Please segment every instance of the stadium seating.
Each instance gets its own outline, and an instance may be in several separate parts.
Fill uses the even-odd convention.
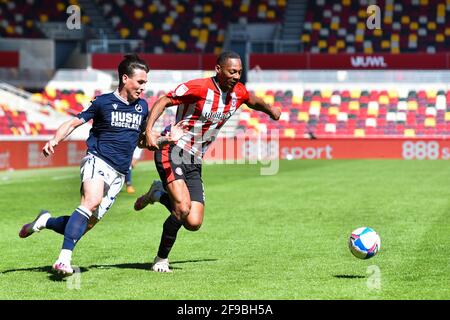
[[[24,1],[4,0],[0,2],[0,37],[21,38],[46,38],[36,25],[36,22],[65,22],[69,16],[66,12],[68,6],[78,4],[77,0],[30,0]],[[87,24],[91,21],[88,16],[82,15],[81,20],[82,24]]]
[[[400,96],[396,90],[367,91],[351,90],[334,91],[324,90],[305,90],[302,96],[293,95],[292,91],[258,91],[254,93],[266,101],[282,108],[282,113],[279,122],[272,121],[265,115],[244,107],[240,115],[239,129],[251,128],[263,132],[274,129],[280,130],[280,136],[296,138],[313,135],[317,137],[327,138],[334,137],[353,137],[357,138],[376,137],[413,137],[440,136],[450,134],[450,91],[410,90],[406,96]]]
[[[371,1],[363,0],[358,1],[342,0],[335,1],[317,0],[309,0],[307,13],[305,17],[304,29],[300,39],[306,52],[317,53],[363,53],[370,54],[376,52],[396,53],[419,52],[435,53],[450,50],[450,3],[446,0],[388,0],[376,2],[381,9],[381,21],[382,28],[370,30],[366,24],[368,16],[367,9]]]
[[[0,135],[13,135],[18,136],[41,135],[53,134],[56,132],[53,130],[48,130],[44,124],[31,122],[27,119],[27,115],[25,111],[17,111],[14,107],[10,106],[5,103],[0,103]]]
[[[159,0],[147,5],[144,1],[106,0],[95,0],[107,19],[111,21],[115,29],[123,39],[145,39],[146,51],[158,53],[167,52],[210,52],[217,53],[221,50],[224,40],[225,31],[229,23],[244,22],[262,22],[266,23],[281,22],[283,17],[286,4],[286,0],[262,0],[256,5],[247,0],[231,1],[233,0],[210,1],[204,0],[192,2],[181,0]]]
[[[97,6],[106,19],[110,21],[118,35],[123,39],[141,39],[145,41],[145,51],[159,53],[166,52],[212,52],[217,53],[221,50],[225,36],[225,32],[229,23],[242,22],[249,22],[278,23],[282,21],[287,0],[263,0],[255,4],[248,0],[234,1],[230,0],[218,1],[201,0],[194,3],[186,0],[161,0],[148,3],[141,0],[130,1],[120,0],[95,0]],[[37,26],[35,22],[65,22],[68,17],[66,10],[69,5],[78,5],[78,0],[32,0],[24,1],[2,0],[0,4],[0,37],[46,38]],[[81,23],[91,25],[91,18],[82,12]]]
[[[370,1],[366,0],[353,1],[347,0],[309,0],[304,21],[303,32],[299,39],[303,46],[303,51],[314,53],[363,53],[370,54],[376,52],[396,53],[419,52],[434,53],[450,50],[450,3],[446,0],[388,0],[380,1],[382,28],[370,30],[366,24],[368,16],[367,9]],[[224,42],[226,29],[229,23],[243,22],[250,23],[283,23],[287,0],[261,0],[256,3],[246,0],[197,1],[193,4],[186,0],[160,0],[147,3],[142,0],[127,1],[123,0],[94,0],[100,12],[110,21],[121,39],[141,39],[145,41],[145,51],[158,53],[167,52],[220,52]],[[32,0],[24,1],[2,0],[0,4],[0,37],[21,37],[34,38],[45,37],[36,26],[36,22],[62,22],[67,20],[66,8],[71,5],[78,5],[78,0]],[[82,15],[81,20],[83,24],[90,24],[90,16]]]
[[[386,0],[376,3],[381,9],[381,29],[369,29],[366,24],[368,16],[367,8],[371,2],[367,0],[352,1],[348,0],[309,0],[304,20],[303,32],[299,40],[303,46],[303,51],[314,53],[364,53],[369,54],[377,52],[394,53],[420,52],[435,53],[450,50],[450,3],[446,0]],[[287,5],[287,0],[261,0],[255,3],[249,0],[213,0],[203,0],[193,3],[186,0],[160,0],[149,3],[142,0],[94,0],[101,14],[112,23],[113,27],[121,39],[143,39],[145,44],[145,51],[158,53],[167,52],[207,52],[216,53],[220,52],[225,40],[225,34],[228,24],[237,22],[252,23],[282,23]],[[67,20],[66,8],[71,5],[78,5],[78,0],[32,0],[24,1],[2,0],[0,4],[0,37],[45,38],[37,26],[35,22],[62,22]],[[83,24],[91,24],[91,17],[82,14],[81,20]]]
[[[61,113],[71,115],[75,115],[82,111],[89,104],[93,97],[88,96],[81,90],[58,90],[50,88],[46,88],[42,93],[35,93],[33,96],[33,100],[40,103],[48,104],[54,108],[57,111]]]
[[[244,130],[253,129],[257,132],[266,132],[276,129],[280,131],[280,137],[301,138],[314,136],[318,138],[351,137],[357,138],[386,137],[426,137],[450,135],[450,90],[410,90],[405,93],[400,93],[396,90],[305,90],[302,95],[295,94],[290,90],[268,90],[256,90],[254,94],[262,98],[268,103],[281,107],[282,113],[279,121],[273,121],[264,114],[253,110],[244,105],[239,115],[238,128]],[[47,89],[43,94],[34,94],[33,99],[48,103],[61,113],[73,115],[81,111],[89,102],[93,98],[86,95],[81,91],[71,91],[51,90]],[[49,132],[44,125],[31,123],[26,118],[26,114],[22,111],[15,111],[10,107],[3,104],[0,110],[0,120],[1,134],[45,134]],[[150,107],[163,92],[154,93],[150,91],[145,96]],[[173,121],[173,117],[169,117],[163,120],[165,124]]]

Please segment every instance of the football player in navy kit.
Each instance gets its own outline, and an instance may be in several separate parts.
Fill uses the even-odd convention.
[[[146,147],[142,143],[142,135],[145,131],[148,108],[147,102],[139,97],[145,88],[149,66],[135,54],[126,55],[118,67],[119,87],[115,92],[101,95],[95,98],[89,107],[70,120],[62,124],[57,130],[54,137],[47,142],[42,150],[45,156],[53,154],[59,142],[65,139],[78,127],[92,119],[93,123],[87,142],[87,155],[82,159],[80,167],[81,189],[81,203],[70,216],[62,216],[53,218],[48,211],[42,210],[33,222],[24,225],[18,234],[22,239],[45,228],[53,230],[58,233],[64,235],[61,253],[51,269],[63,275],[70,275],[74,272],[71,266],[72,253],[76,244],[84,234],[98,222],[113,204],[124,183],[124,178],[130,167],[134,150],[140,139],[140,147]],[[172,131],[159,142],[166,144],[178,140],[184,133],[180,126],[174,126]]]

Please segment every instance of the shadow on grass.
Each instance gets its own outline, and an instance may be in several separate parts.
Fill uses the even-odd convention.
[[[83,273],[88,271],[92,268],[103,269],[110,269],[114,268],[125,269],[131,269],[150,270],[152,265],[151,263],[120,263],[122,264],[100,265],[91,265],[87,267],[79,267],[73,266],[76,271],[78,273]],[[16,269],[12,269],[1,271],[0,274],[5,274],[15,272],[42,272],[49,273],[49,279],[53,281],[63,281],[68,276],[57,274],[53,271],[51,266],[39,266],[41,267],[20,268]],[[173,267],[173,265],[188,263],[194,263],[216,261],[219,259],[199,259],[197,260],[190,260],[176,261],[170,262],[171,269],[177,270],[182,270],[182,267]]]
[[[11,269],[0,272],[0,274],[5,274],[15,272],[31,271],[32,272],[44,272],[49,274],[49,279],[52,281],[62,281],[68,277],[65,275],[58,274],[53,271],[51,266],[41,266],[39,267],[22,268],[16,269]],[[88,268],[82,267],[76,267],[79,268],[75,271],[78,272],[85,272],[89,270]]]
[[[358,275],[334,275],[333,277],[341,279],[357,279],[366,278],[366,276]]]
[[[152,263],[122,263],[122,264],[100,265],[92,265],[87,268],[91,268],[106,269],[116,268],[125,269],[131,269],[150,270],[152,265]],[[208,262],[212,261],[216,261],[219,259],[198,259],[196,260],[171,261],[170,264],[170,269],[177,270],[182,270],[182,268],[180,267],[174,267],[173,265],[188,263]]]

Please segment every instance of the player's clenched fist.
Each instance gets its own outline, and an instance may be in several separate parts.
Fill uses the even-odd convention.
[[[58,143],[54,140],[52,139],[48,141],[43,148],[42,151],[45,157],[50,156],[48,155],[54,154],[54,147],[57,146]]]
[[[151,134],[146,134],[146,140],[147,148],[151,150],[155,150],[158,149],[158,145],[157,140],[159,136],[159,134],[156,134],[152,132],[149,133]]]
[[[277,108],[272,108],[272,111],[270,116],[272,120],[279,120],[281,113],[281,108],[279,107],[275,107]]]

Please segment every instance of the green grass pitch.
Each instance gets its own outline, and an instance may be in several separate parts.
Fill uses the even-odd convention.
[[[181,229],[170,257],[173,274],[160,274],[149,271],[150,264],[157,250],[163,222],[168,214],[160,203],[139,212],[132,210],[135,197],[122,192],[104,219],[80,241],[75,250],[72,263],[82,272],[63,280],[51,274],[50,267],[58,255],[63,238],[49,229],[25,239],[18,238],[18,232],[23,223],[33,220],[40,208],[49,209],[53,216],[69,215],[79,204],[79,180],[77,167],[0,173],[0,253],[0,299],[246,299],[450,299],[450,171],[446,161],[335,160],[331,161],[281,161],[277,175],[265,176],[260,174],[261,165],[204,165],[203,174],[206,193],[206,210],[203,227],[195,233]],[[381,251],[371,260],[358,260],[348,251],[347,240],[351,230],[361,226],[371,226],[381,235]],[[138,197],[157,176],[152,162],[138,163],[133,177]]]

